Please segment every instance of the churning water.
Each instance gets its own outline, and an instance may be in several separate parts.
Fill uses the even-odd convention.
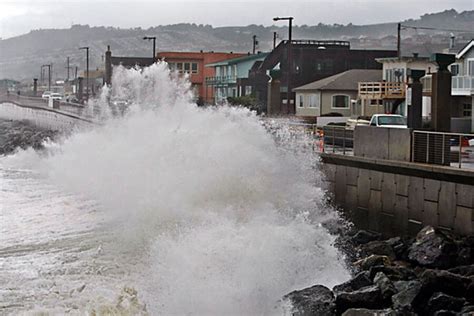
[[[349,278],[340,254],[333,245],[334,239],[321,224],[337,216],[324,204],[313,156],[285,142],[285,129],[266,121],[278,134],[279,143],[256,115],[244,109],[225,107],[201,109],[192,104],[189,82],[169,72],[164,62],[142,70],[115,68],[112,89],[91,105],[106,122],[90,131],[79,131],[57,143],[48,144],[45,152],[39,154],[29,149],[0,159],[0,313],[18,313],[28,311],[62,314],[102,313],[168,315],[277,315],[285,312],[279,301],[285,293],[319,283],[330,287]],[[132,104],[125,117],[113,118],[103,105],[108,96],[130,100]]]

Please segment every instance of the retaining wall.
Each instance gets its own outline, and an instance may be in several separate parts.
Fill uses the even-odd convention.
[[[54,130],[70,130],[77,127],[81,128],[84,127],[86,128],[94,125],[94,122],[69,113],[58,110],[45,107],[37,107],[21,105],[14,102],[0,102],[0,119],[19,120],[24,120],[28,121],[34,125],[43,128]]]
[[[472,235],[474,231],[474,172],[447,167],[419,164],[400,161],[378,160],[361,157],[353,157],[329,154],[322,154],[322,166],[328,191],[332,196],[335,203],[344,209],[346,213],[355,223],[358,227],[380,232],[388,236],[404,234],[414,235],[424,226],[430,225],[452,231],[464,235]]]

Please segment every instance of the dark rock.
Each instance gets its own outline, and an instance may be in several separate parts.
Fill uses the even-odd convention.
[[[429,297],[436,292],[442,292],[452,296],[461,297],[465,297],[469,286],[471,283],[470,279],[457,274],[451,273],[447,271],[441,270],[434,270],[428,269],[423,272],[420,277],[423,286],[423,290]]]
[[[408,256],[410,260],[422,266],[433,268],[449,268],[455,263],[457,256],[457,245],[451,237],[443,231],[437,230],[430,226],[427,226],[418,233],[415,241],[410,247]]]
[[[392,302],[394,308],[403,312],[413,312],[413,304],[415,300],[421,291],[422,287],[421,282],[417,281],[399,281],[394,283],[395,288],[398,290],[398,293],[392,296]]]
[[[381,295],[380,289],[375,285],[371,285],[352,292],[343,292],[337,293],[335,301],[338,313],[341,313],[345,311],[350,308],[370,308],[375,309],[388,307],[383,301]]]
[[[333,289],[334,293],[343,292],[351,292],[362,288],[373,284],[370,278],[370,273],[367,271],[363,271],[358,274],[353,278],[350,280],[339,285],[336,285]]]
[[[377,255],[370,255],[370,256],[359,260],[355,262],[354,261],[354,266],[360,267],[360,269],[365,270],[369,270],[371,267],[380,265],[383,266],[391,265],[391,261],[387,256]]]
[[[452,273],[468,277],[469,276],[474,276],[474,264],[470,265],[462,266],[460,266],[447,270]]]
[[[316,285],[305,289],[294,291],[284,296],[283,299],[288,299],[292,304],[294,309],[293,314],[299,316],[322,315],[335,315],[335,309],[334,296],[331,290],[324,286],[320,285]]]
[[[464,316],[465,315],[473,315],[474,313],[474,305],[467,305],[465,306],[461,309],[460,314]]]
[[[359,308],[351,308],[346,311],[341,315],[344,316],[397,316],[402,315],[391,309],[381,309],[375,310],[371,309]]]
[[[456,316],[457,313],[453,311],[445,310],[440,310],[433,313],[433,316]]]
[[[387,242],[383,241],[373,241],[368,243],[361,246],[361,248],[362,252],[368,255],[377,255],[386,256],[390,258],[391,260],[395,260],[397,258],[393,249]]]
[[[389,279],[393,281],[408,280],[412,280],[416,278],[416,276],[414,272],[410,269],[405,267],[399,266],[373,266],[370,270],[370,276],[372,280],[378,272],[383,272]]]
[[[395,237],[390,239],[389,239],[385,242],[390,246],[391,246],[395,254],[397,259],[402,260],[406,260],[408,257],[408,246],[406,241],[402,240],[403,239],[399,237]]]
[[[374,280],[374,284],[378,286],[381,292],[383,300],[390,300],[391,296],[396,293],[396,290],[391,280],[382,272],[379,272],[375,275]]]
[[[441,292],[437,292],[432,295],[427,304],[426,309],[427,313],[433,314],[437,311],[445,310],[450,311],[456,311],[454,312],[460,311],[463,306],[465,302],[465,299],[451,296]]]
[[[474,281],[471,281],[471,283],[467,288],[465,297],[467,298],[470,303],[474,304]]]
[[[472,248],[464,247],[459,247],[458,255],[456,261],[456,265],[468,265],[472,263],[473,263],[473,255],[474,251]]]
[[[367,231],[363,230],[360,230],[351,238],[352,242],[359,245],[365,244],[372,241],[378,240],[381,238],[381,234]]]

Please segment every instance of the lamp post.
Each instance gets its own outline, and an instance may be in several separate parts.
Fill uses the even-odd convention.
[[[89,98],[89,47],[80,47],[79,50],[86,50],[86,100],[90,99]]]
[[[51,64],[45,64],[47,65],[42,65],[42,70],[43,68],[44,67],[48,67],[48,91],[51,91]]]
[[[291,50],[292,42],[292,22],[294,18],[295,17],[275,17],[272,21],[277,21],[286,20],[289,22],[288,41],[287,65],[287,105],[286,114],[289,114],[294,112],[292,107],[291,104],[291,85],[292,63],[292,48]]]
[[[258,44],[257,36],[255,35],[253,35],[253,54],[254,56],[256,52],[256,48]]]
[[[153,42],[153,61],[155,61],[156,55],[155,56],[156,52],[156,38],[155,36],[151,37],[150,36],[147,36],[143,37],[143,40],[152,40]]]

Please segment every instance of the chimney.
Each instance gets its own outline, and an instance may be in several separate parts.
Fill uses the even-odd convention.
[[[414,59],[418,58],[419,54],[420,53],[413,53],[413,58],[416,58]]]
[[[451,33],[449,45],[449,49],[454,49],[455,43],[455,37],[453,33]]]

